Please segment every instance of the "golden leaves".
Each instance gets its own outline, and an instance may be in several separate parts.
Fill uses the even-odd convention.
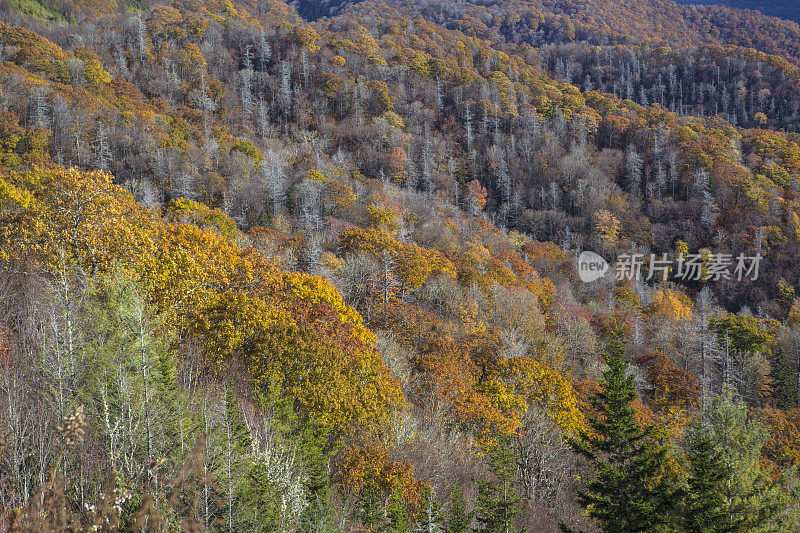
[[[605,210],[601,210],[594,214],[594,229],[602,244],[608,247],[613,247],[619,238],[620,226],[619,220],[609,211]]]
[[[294,298],[315,304],[322,303],[328,304],[337,312],[339,320],[344,324],[348,324],[353,327],[353,335],[368,346],[374,345],[376,335],[364,326],[362,317],[356,310],[346,304],[338,290],[323,278],[302,273],[283,273],[282,278]]]
[[[655,294],[652,299],[649,309],[652,314],[662,313],[673,320],[682,321],[688,320],[692,318],[692,304],[690,299],[685,295],[673,289],[661,287]]]
[[[208,368],[216,371],[230,364],[244,364],[255,385],[266,385],[276,372],[295,399],[298,410],[337,430],[348,431],[360,426],[380,427],[391,407],[403,403],[403,395],[374,347],[375,335],[364,326],[361,316],[345,303],[338,291],[324,278],[298,273],[280,273],[256,250],[239,248],[231,239],[240,237],[235,225],[223,212],[185,199],[173,200],[164,211],[168,220],[158,219],[138,206],[129,193],[111,183],[109,175],[98,172],[81,173],[76,170],[35,169],[25,173],[11,173],[0,179],[0,216],[2,237],[0,251],[4,257],[15,257],[55,273],[61,268],[78,266],[91,276],[120,268],[130,271],[158,312],[165,313],[168,327],[179,328],[199,340],[206,347]]]
[[[210,208],[204,205],[185,198],[172,199],[164,211],[164,218],[169,221],[183,223],[190,223],[202,228],[212,229],[216,231],[221,235],[230,239],[234,239],[238,231],[235,222],[223,212],[217,208]]]
[[[10,199],[12,186],[17,192],[13,194],[18,211],[13,221],[13,226],[3,225],[9,238],[4,240],[2,251],[23,259],[35,259],[52,270],[64,261],[76,262],[89,272],[107,270],[115,260],[127,263],[141,251],[148,248],[147,239],[144,233],[145,219],[128,192],[111,184],[109,175],[99,172],[81,173],[74,169],[34,169],[24,173],[10,173],[2,182]]]

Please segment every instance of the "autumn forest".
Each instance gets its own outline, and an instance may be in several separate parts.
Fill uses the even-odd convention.
[[[785,19],[719,5],[686,5],[669,0],[363,0],[0,0],[0,532],[542,532],[800,532],[800,47],[800,25]]]

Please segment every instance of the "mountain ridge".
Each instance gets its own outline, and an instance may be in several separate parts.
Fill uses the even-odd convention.
[[[724,7],[688,8],[666,1],[441,2],[325,4],[318,19],[307,5],[267,1],[192,0],[119,5],[47,4],[64,19],[45,24],[37,13],[0,4],[0,435],[0,462],[14,480],[0,490],[0,523],[24,531],[110,528],[233,531],[396,531],[492,524],[503,530],[555,531],[563,522],[585,529],[603,527],[603,518],[582,496],[590,479],[597,499],[616,505],[618,493],[635,494],[637,509],[664,504],[670,511],[638,518],[682,531],[705,496],[726,502],[716,491],[697,488],[701,474],[742,490],[739,503],[719,514],[753,529],[796,530],[800,412],[800,270],[800,77],[798,25]],[[593,450],[611,417],[636,443],[619,452],[643,465],[641,477],[621,475],[617,491],[569,441]],[[602,264],[607,274],[588,283],[581,269]],[[594,264],[582,265],[581,251],[593,251]],[[607,398],[623,398],[609,412]]]

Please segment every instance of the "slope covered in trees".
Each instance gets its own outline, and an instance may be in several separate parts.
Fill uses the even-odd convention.
[[[719,4],[739,9],[756,10],[768,16],[781,18],[796,21],[800,21],[800,8],[789,2],[776,2],[760,0],[722,0],[718,1],[708,0],[680,0],[684,4]]]
[[[112,529],[245,531],[446,531],[579,528],[693,531],[713,523],[735,530],[793,530],[797,525],[800,299],[797,260],[800,237],[798,106],[791,25],[749,13],[762,29],[748,32],[745,19],[723,8],[684,8],[670,2],[353,4],[308,24],[292,6],[277,1],[41,4],[53,18],[7,3],[0,29],[0,432],[0,519],[21,531]],[[611,262],[627,254],[697,260],[695,280],[644,262],[641,278],[582,282],[574,269],[581,250],[593,250]],[[759,275],[736,276],[732,269],[738,256],[760,257]]]
[[[450,28],[459,29],[470,35],[499,42],[537,45],[585,42],[592,45],[641,44],[652,46],[681,47],[692,45],[733,45],[753,48],[783,57],[797,64],[799,58],[800,28],[795,22],[766,16],[757,11],[739,10],[717,5],[696,5],[684,6],[672,0],[637,0],[622,3],[608,0],[572,2],[499,0],[490,2],[415,2],[411,3],[387,2],[393,7],[407,9],[412,16],[420,16]],[[376,10],[376,2],[342,2],[333,11],[338,12],[367,13]]]

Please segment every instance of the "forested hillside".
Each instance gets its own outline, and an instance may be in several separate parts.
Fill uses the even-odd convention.
[[[800,26],[722,7],[685,7],[670,1],[308,2],[207,0],[122,2],[6,0],[0,7],[0,522],[3,531],[482,531],[797,531],[800,526],[800,268]],[[608,270],[588,273],[590,259]]]
[[[767,0],[722,0],[718,1],[710,0],[681,0],[680,3],[689,4],[719,4],[739,9],[743,9],[756,10],[766,15],[796,21],[800,21],[800,7],[794,2],[778,2]]]

